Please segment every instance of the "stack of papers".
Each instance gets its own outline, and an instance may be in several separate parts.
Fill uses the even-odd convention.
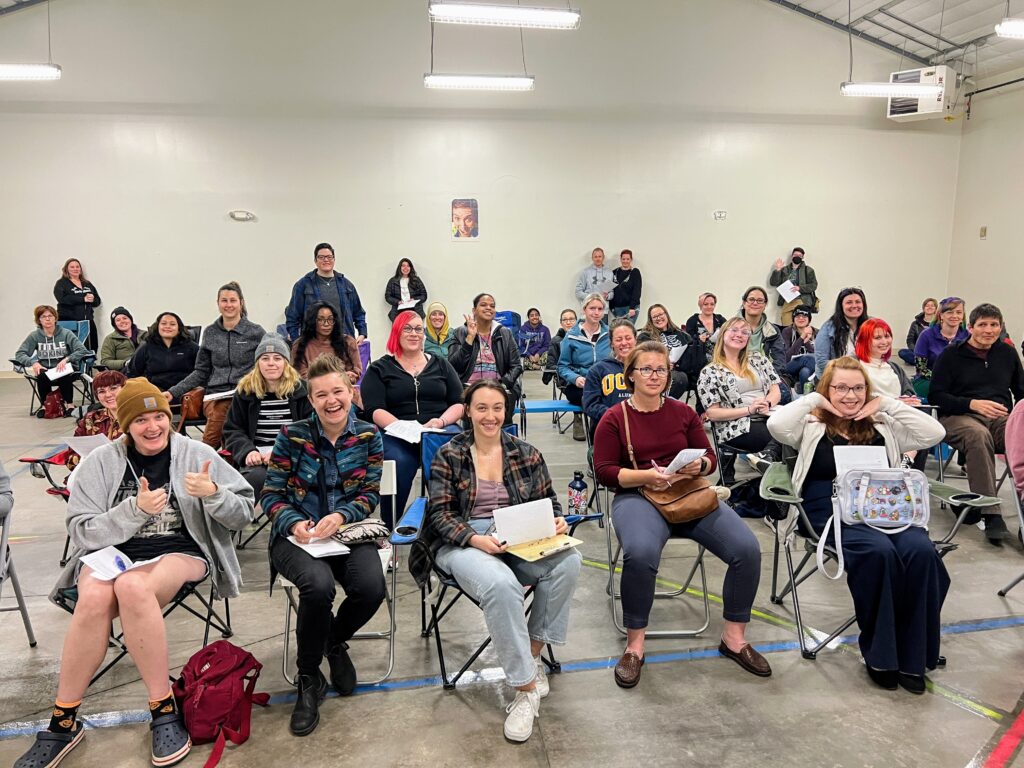
[[[93,569],[93,577],[102,581],[110,581],[115,579],[123,573],[154,561],[152,560],[134,562],[126,555],[115,547],[110,546],[81,557],[81,562]]]
[[[498,541],[507,544],[506,551],[527,561],[532,562],[558,553],[579,545],[584,542],[564,534],[556,535],[553,508],[551,499],[543,499],[494,510],[495,535]]]
[[[287,536],[288,541],[305,551],[306,553],[315,558],[320,558],[337,555],[342,555],[350,553],[349,547],[331,538],[323,539],[314,539],[305,544],[301,543],[293,536]]]
[[[385,433],[393,437],[401,439],[412,444],[418,444],[421,440],[421,435],[425,432],[443,433],[446,430],[438,428],[428,428],[417,422],[412,420],[396,420],[384,428]]]

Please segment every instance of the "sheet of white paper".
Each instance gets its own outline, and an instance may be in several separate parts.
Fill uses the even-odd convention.
[[[400,310],[410,309],[416,306],[417,302],[415,299],[410,299],[410,300],[399,303],[398,308]]]
[[[65,438],[67,445],[81,457],[84,458],[95,449],[107,444],[110,442],[106,435],[98,434],[100,435],[78,436],[73,436]]]
[[[389,435],[413,444],[418,444],[421,440],[421,435],[425,432],[443,432],[443,429],[431,428],[427,428],[415,421],[409,420],[396,420],[383,429]]]
[[[837,446],[833,448],[837,474],[837,478],[843,476],[844,472],[853,469],[885,469],[889,468],[888,458],[884,446]]]
[[[204,402],[210,401],[214,401],[231,398],[234,395],[235,391],[234,389],[226,392],[207,394],[205,394],[203,398]]]
[[[74,368],[70,364],[59,371],[58,371],[56,367],[45,370],[45,374],[48,379],[52,381],[73,372]]]
[[[351,551],[347,546],[331,538],[325,539],[314,539],[310,543],[306,544],[299,543],[294,536],[288,536],[288,541],[303,549],[306,553],[315,558],[319,558],[336,555],[342,555],[347,554]]]
[[[555,528],[553,509],[550,498],[538,500],[494,510],[495,535],[499,541],[505,542],[510,546],[554,536]]]
[[[670,348],[669,353],[669,357],[670,363],[674,365],[682,356],[686,349],[687,349],[688,345],[683,345],[679,346]]]
[[[780,285],[777,290],[779,294],[787,302],[794,300],[800,296],[800,290],[789,279]]]
[[[611,280],[596,284],[594,288],[593,292],[598,293],[607,293],[609,297],[613,294],[614,289],[617,285]]]
[[[664,470],[670,474],[677,472],[683,467],[707,454],[705,449],[692,448],[694,449],[682,449]]]

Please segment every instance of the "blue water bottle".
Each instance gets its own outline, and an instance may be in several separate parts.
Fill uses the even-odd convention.
[[[568,515],[586,515],[588,506],[588,485],[584,478],[583,471],[575,471],[573,480],[568,483]]]

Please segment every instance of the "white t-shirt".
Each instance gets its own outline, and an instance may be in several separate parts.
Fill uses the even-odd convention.
[[[400,280],[400,286],[401,296],[402,302],[408,302],[411,298],[409,287],[409,277],[401,277]]]

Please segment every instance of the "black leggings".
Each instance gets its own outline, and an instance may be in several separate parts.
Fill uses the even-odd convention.
[[[751,419],[750,430],[746,433],[724,442],[723,445],[743,453],[756,453],[767,451],[777,458],[781,458],[781,446],[771,435],[767,427],[765,420]]]
[[[79,378],[78,372],[72,369],[66,374],[52,381],[47,377],[45,371],[41,371],[36,381],[37,390],[40,400],[40,407],[44,403],[46,398],[55,386],[59,390],[66,405],[72,405],[74,400],[74,391],[73,382]]]

